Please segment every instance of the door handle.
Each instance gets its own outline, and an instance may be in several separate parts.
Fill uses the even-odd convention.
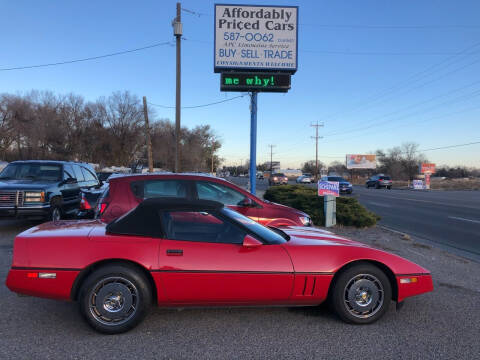
[[[167,249],[166,252],[167,256],[183,256],[183,250],[181,249]]]

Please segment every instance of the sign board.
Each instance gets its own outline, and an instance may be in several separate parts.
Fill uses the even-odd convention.
[[[425,174],[434,174],[435,172],[435,164],[433,163],[422,163],[420,167],[420,173]]]
[[[263,92],[286,92],[290,89],[291,79],[291,75],[283,73],[257,73],[235,72],[222,72],[220,88],[221,91],[237,91],[246,92],[250,91]]]
[[[214,67],[215,72],[232,70],[279,71],[291,73],[295,73],[297,69],[298,6],[270,6],[226,4],[215,4]]]
[[[413,180],[412,183],[413,189],[420,190],[426,189],[425,188],[423,180]]]
[[[376,169],[376,155],[372,154],[347,154],[346,157],[346,165],[347,169]]]
[[[321,196],[330,195],[338,197],[340,195],[339,188],[339,182],[329,181],[318,181],[318,196]]]

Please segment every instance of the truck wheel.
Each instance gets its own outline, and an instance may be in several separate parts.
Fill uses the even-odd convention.
[[[53,200],[51,203],[49,215],[48,217],[50,221],[57,221],[62,219],[63,215],[62,209],[60,203],[61,202],[57,200]]]

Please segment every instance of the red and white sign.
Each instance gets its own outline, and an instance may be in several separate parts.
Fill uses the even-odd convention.
[[[434,174],[435,172],[435,164],[433,163],[422,163],[421,166],[421,171],[419,171],[423,174]]]
[[[330,195],[338,197],[340,195],[339,190],[339,182],[329,181],[318,181],[318,196],[323,196]]]

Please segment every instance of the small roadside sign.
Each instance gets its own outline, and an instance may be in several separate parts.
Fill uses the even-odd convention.
[[[339,182],[329,181],[318,181],[318,186],[317,184],[318,190],[318,196],[324,196],[331,195],[337,197],[340,195],[339,186]]]
[[[419,190],[421,190],[425,189],[424,183],[423,180],[413,180],[412,184],[413,188],[414,189]]]

